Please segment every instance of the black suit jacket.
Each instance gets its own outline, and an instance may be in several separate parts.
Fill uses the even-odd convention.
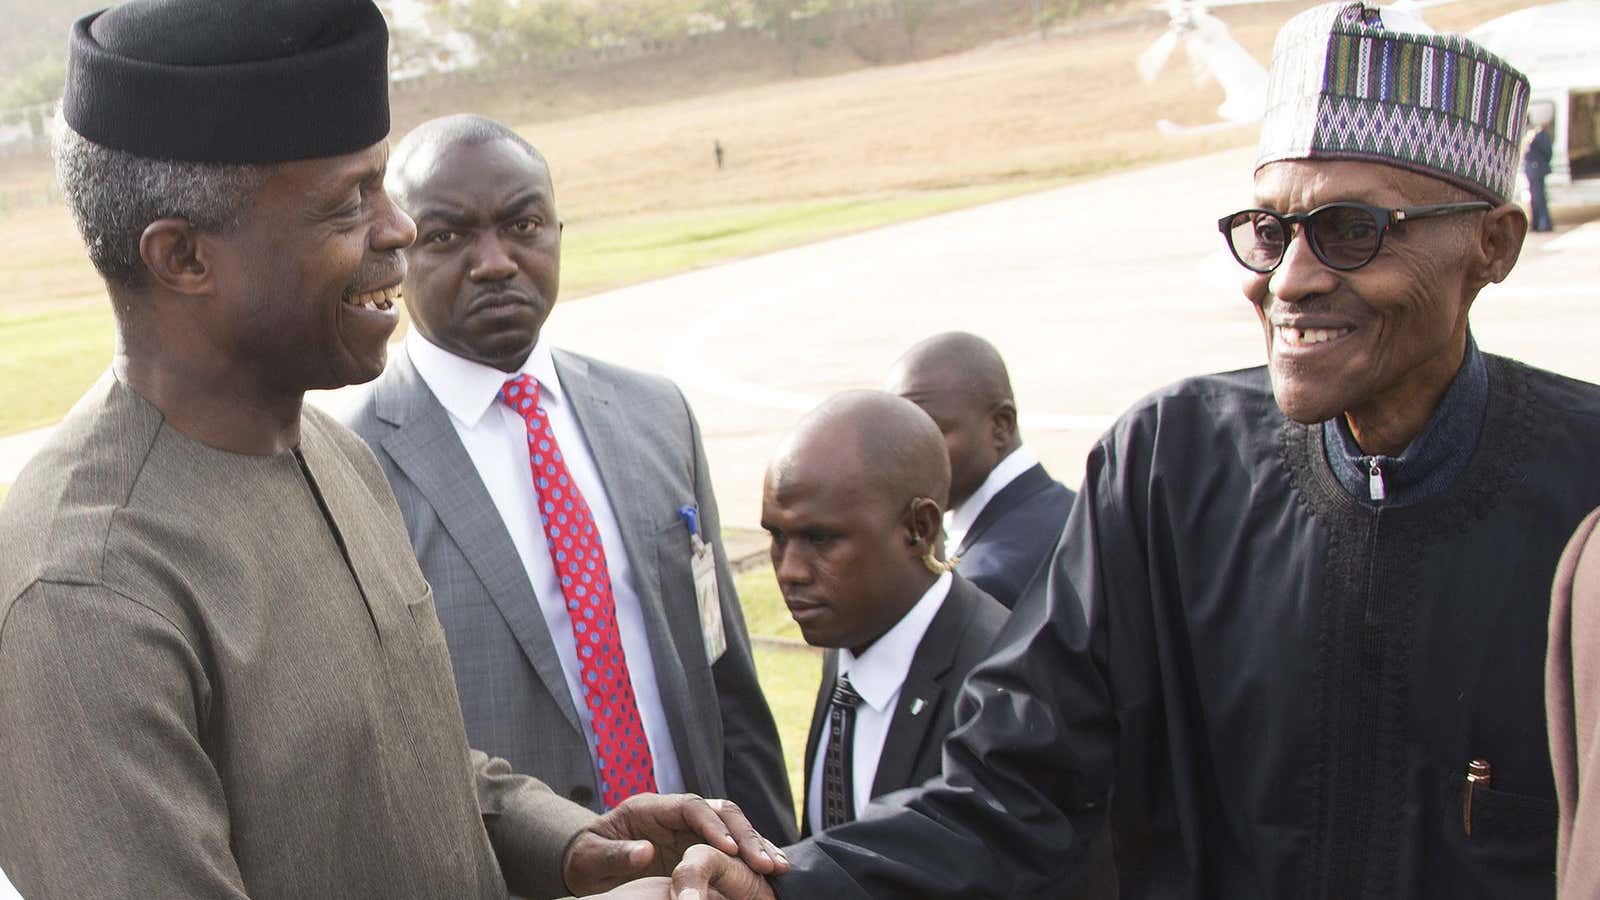
[[[1050,477],[1041,464],[1035,464],[1003,488],[985,505],[955,552],[958,558],[957,571],[1009,609],[1014,607],[1023,589],[1049,558],[1059,539],[1076,494]]]
[[[959,575],[955,575],[947,597],[917,647],[897,702],[872,787],[873,797],[918,784],[940,773],[942,741],[955,725],[955,700],[968,671],[987,655],[994,638],[1008,617],[1008,611],[991,597]],[[827,650],[805,754],[806,806],[809,802],[811,777],[821,731],[827,722],[828,708],[837,671],[837,650]],[[809,809],[801,817],[802,838],[809,834]]]

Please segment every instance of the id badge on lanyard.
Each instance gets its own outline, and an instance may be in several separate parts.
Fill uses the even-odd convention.
[[[691,564],[703,643],[708,664],[714,664],[725,653],[727,645],[719,597],[714,546],[703,539],[699,525],[698,508],[693,505],[685,505],[678,510],[689,531],[691,546]]]

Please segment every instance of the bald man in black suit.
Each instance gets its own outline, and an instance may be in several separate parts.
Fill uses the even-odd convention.
[[[945,437],[952,471],[947,532],[958,572],[1011,609],[1033,576],[1049,558],[1062,531],[1076,494],[1052,478],[1022,441],[1008,372],[997,350],[985,339],[961,331],[936,335],[917,344],[895,363],[887,389],[919,405],[935,422]]]

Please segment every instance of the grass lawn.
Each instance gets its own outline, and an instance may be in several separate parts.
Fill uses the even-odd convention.
[[[803,759],[807,735],[821,670],[821,652],[810,647],[792,647],[763,643],[755,645],[754,655],[760,681],[779,728],[798,815],[803,805]],[[750,633],[760,637],[799,638],[799,631],[783,604],[769,564],[737,575],[736,583]]]
[[[1017,195],[1040,189],[1041,182],[1023,181],[986,186],[698,209],[567,224],[563,240],[562,296],[571,298],[710,265]]]
[[[769,645],[757,645],[754,650],[754,657],[763,690],[777,722],[785,756],[797,817],[803,807],[803,759],[808,729],[820,677],[821,653],[807,648],[792,648]]]
[[[52,424],[58,420],[110,364],[114,333],[110,308],[106,306],[5,316],[0,316],[0,435]]]

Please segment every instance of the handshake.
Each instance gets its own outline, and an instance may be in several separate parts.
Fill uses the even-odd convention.
[[[758,833],[734,802],[723,800],[704,800],[691,794],[675,795],[640,794],[629,798],[599,818],[571,842],[564,857],[563,872],[568,888],[585,894],[588,900],[775,900],[765,876],[785,873],[790,866],[784,852]]]

